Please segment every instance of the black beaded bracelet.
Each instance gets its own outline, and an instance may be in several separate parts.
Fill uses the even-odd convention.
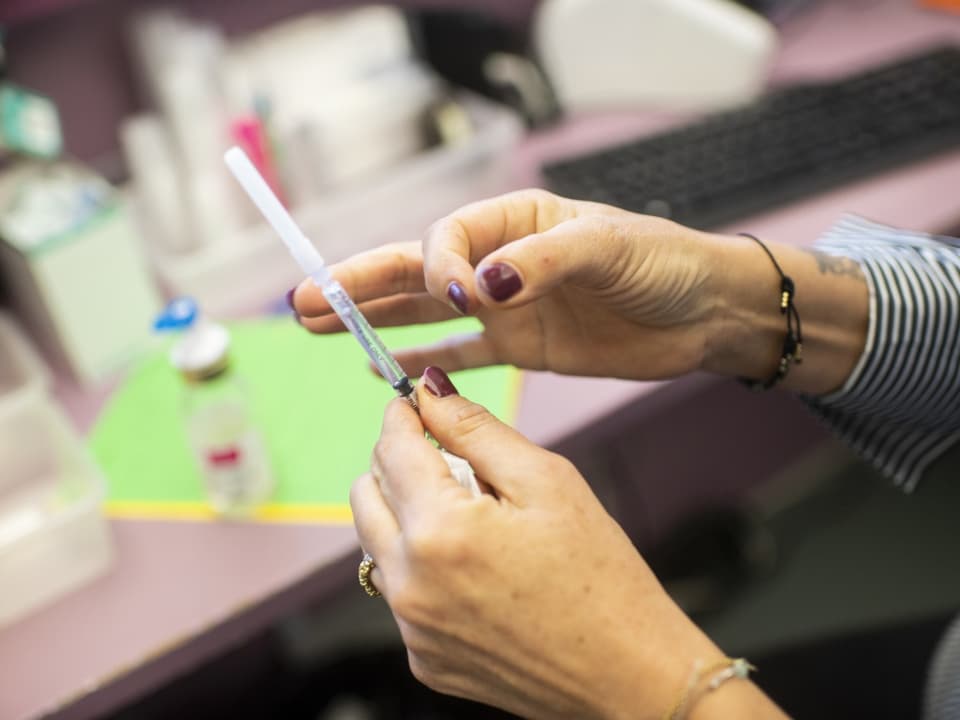
[[[753,390],[768,390],[784,379],[794,363],[798,364],[802,363],[802,334],[800,317],[794,303],[795,293],[795,285],[792,279],[785,274],[769,248],[755,236],[747,233],[737,233],[756,242],[764,251],[772,262],[781,279],[781,292],[779,301],[780,313],[786,316],[787,326],[780,359],[774,372],[765,382],[747,378],[740,378],[740,381]]]

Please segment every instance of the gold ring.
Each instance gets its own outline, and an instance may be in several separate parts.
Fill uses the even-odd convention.
[[[380,592],[372,582],[370,578],[370,575],[376,564],[373,558],[370,554],[365,552],[358,569],[358,577],[359,583],[368,596],[372,598],[376,598],[381,596]]]

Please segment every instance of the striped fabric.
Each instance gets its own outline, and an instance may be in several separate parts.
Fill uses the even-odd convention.
[[[940,641],[931,662],[924,695],[923,716],[924,720],[957,720],[960,716],[960,617],[957,617],[952,623]]]
[[[870,294],[870,317],[865,351],[843,388],[827,396],[805,398],[810,407],[850,446],[908,492],[913,490],[927,467],[960,438],[960,240],[899,230],[851,216],[845,217],[818,241],[817,250],[856,259],[864,271]]]

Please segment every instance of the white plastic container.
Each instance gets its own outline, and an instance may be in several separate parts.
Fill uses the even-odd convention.
[[[44,400],[49,388],[49,370],[9,315],[0,311],[0,428],[16,421],[15,414],[32,402]]]
[[[308,105],[296,107],[296,103],[280,104],[271,121],[272,130],[284,143],[282,175],[289,185],[285,189],[295,204],[299,198],[312,199],[327,190],[360,183],[423,151],[425,143],[424,118],[430,106],[441,98],[441,82],[429,69],[412,62],[398,65],[330,92]]]
[[[46,373],[10,319],[0,315],[0,589],[0,628],[107,570],[112,557],[111,541],[101,509],[105,488],[103,477],[62,413],[50,401],[46,393]]]
[[[415,156],[372,180],[334,193],[292,212],[300,225],[328,262],[335,262],[354,253],[391,241],[420,240],[430,223],[468,202],[515,189],[511,151],[523,132],[521,122],[511,110],[473,95],[461,98],[474,124],[473,138],[459,145],[437,147]],[[281,297],[284,291],[302,280],[302,275],[270,228],[263,223],[243,230],[230,243],[204,247],[183,255],[164,254],[154,249],[152,259],[163,286],[173,296],[194,296],[209,315],[226,317],[260,309]]]

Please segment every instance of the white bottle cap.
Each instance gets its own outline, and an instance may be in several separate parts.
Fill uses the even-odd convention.
[[[169,356],[171,364],[190,380],[201,380],[215,376],[226,368],[230,344],[229,332],[223,326],[201,320],[197,325],[189,330],[172,348]]]

